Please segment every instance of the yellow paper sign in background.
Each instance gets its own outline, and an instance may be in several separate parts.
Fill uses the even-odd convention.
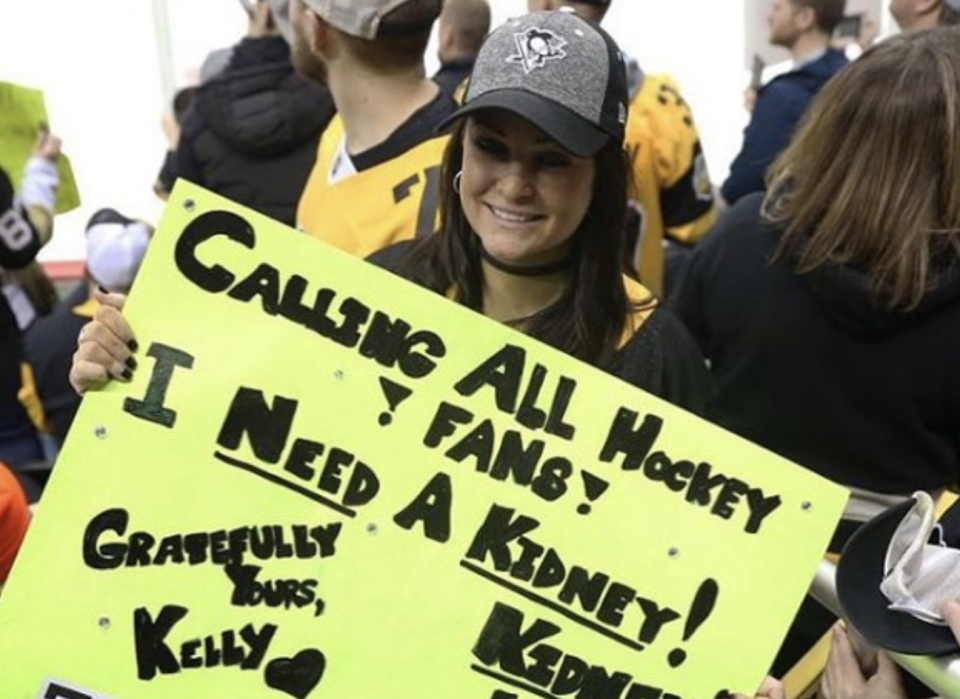
[[[7,172],[15,189],[19,190],[24,167],[32,152],[36,143],[40,126],[49,124],[42,91],[0,81],[0,166]],[[80,205],[79,193],[69,159],[64,153],[58,157],[57,167],[60,180],[57,190],[55,210],[57,214],[68,212]]]
[[[524,698],[712,699],[725,690],[749,692],[758,686],[815,571],[845,501],[845,491],[788,462],[555,350],[196,187],[180,183],[174,192],[125,311],[138,336],[140,367],[131,383],[115,383],[86,397],[0,605],[0,675],[8,699],[31,699],[51,680],[115,699],[190,697],[245,699],[377,699]]]

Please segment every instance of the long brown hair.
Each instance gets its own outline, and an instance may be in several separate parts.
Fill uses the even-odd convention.
[[[584,361],[595,364],[616,350],[633,304],[629,300],[623,283],[621,262],[622,228],[627,196],[627,159],[621,144],[612,140],[595,156],[596,170],[592,199],[587,213],[574,236],[573,263],[560,299],[524,322],[526,333]],[[453,292],[459,302],[478,311],[482,310],[482,275],[480,242],[465,217],[459,197],[452,184],[454,176],[462,167],[465,120],[461,120],[453,132],[442,161],[440,193],[440,232],[421,240],[410,258],[408,271],[415,281],[439,293]]]
[[[790,257],[800,274],[832,263],[855,268],[867,275],[879,303],[890,309],[910,310],[918,306],[927,291],[934,287],[939,274],[952,268],[960,257],[960,28],[943,28],[894,37],[876,45],[839,73],[824,88],[812,104],[789,148],[777,159],[769,174],[769,192],[764,203],[764,217],[786,228],[776,257]]]

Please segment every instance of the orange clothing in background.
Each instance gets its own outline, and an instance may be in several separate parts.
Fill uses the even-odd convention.
[[[15,477],[6,466],[0,463],[0,584],[5,582],[25,536],[30,517],[27,501],[22,489]]]

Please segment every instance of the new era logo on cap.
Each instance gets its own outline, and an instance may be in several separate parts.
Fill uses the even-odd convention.
[[[508,57],[507,62],[521,64],[527,73],[544,66],[548,60],[561,60],[567,55],[563,48],[568,42],[551,31],[533,27],[525,31],[514,35],[517,47],[519,53]]]

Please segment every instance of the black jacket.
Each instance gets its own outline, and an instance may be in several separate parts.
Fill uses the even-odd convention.
[[[960,474],[960,286],[960,269],[945,268],[938,283],[915,312],[889,311],[876,301],[865,276],[856,269],[827,265],[811,275],[797,275],[788,259],[770,262],[782,236],[781,230],[760,220],[761,194],[753,194],[734,205],[693,253],[671,303],[709,358],[717,386],[717,397],[707,412],[717,423],[839,483],[884,493],[905,494],[918,489],[933,490],[958,481]]]
[[[45,415],[58,446],[62,446],[80,404],[81,398],[68,382],[79,330],[91,319],[74,312],[74,308],[88,301],[88,284],[84,281],[57,305],[51,313],[36,320],[25,333],[23,342],[26,358],[33,370],[37,391],[42,403]]]
[[[315,159],[318,139],[335,111],[329,92],[296,74],[290,59],[289,48],[282,38],[245,39],[236,46],[230,63],[223,73],[200,86],[184,120],[176,161],[177,175],[290,225],[294,225],[297,202]]]
[[[5,297],[0,292],[0,452],[6,452],[6,445],[35,438],[35,429],[18,397],[18,393],[22,384],[21,367],[22,356],[21,335],[17,321]],[[6,233],[0,237],[0,267],[7,269],[20,269],[35,258],[41,247],[40,237],[19,201],[14,196],[14,186],[5,171],[0,167],[0,225]]]

